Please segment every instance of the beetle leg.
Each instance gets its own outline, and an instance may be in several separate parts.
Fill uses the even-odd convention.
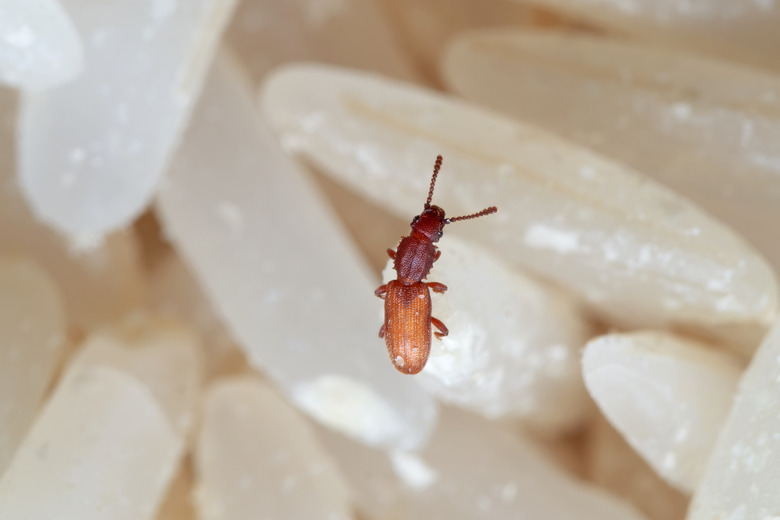
[[[434,262],[438,260],[441,255],[441,250],[438,250],[437,248],[437,250],[434,257]]]
[[[439,331],[434,332],[435,336],[439,339],[449,334],[448,328],[438,319],[434,317],[431,317],[431,322]]]
[[[426,284],[429,288],[435,292],[439,293],[443,293],[447,290],[447,286],[441,283],[435,282],[427,282]]]
[[[380,338],[384,338],[385,334],[385,325],[383,324],[380,328],[379,332],[379,336]]]
[[[394,260],[395,260],[396,252],[395,250],[391,249],[387,249],[387,252],[390,258]]]
[[[375,290],[375,295],[380,298],[384,298],[385,294],[387,290],[387,286],[386,284],[381,286]]]

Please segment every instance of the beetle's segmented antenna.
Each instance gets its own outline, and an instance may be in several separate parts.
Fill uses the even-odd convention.
[[[430,185],[428,196],[424,207],[427,208],[426,209],[430,207],[435,185],[436,180],[440,169],[442,164],[443,159],[441,155],[438,155],[434,165],[433,173]]]
[[[492,214],[497,212],[497,207],[493,206],[484,209],[479,212],[469,215],[468,215],[445,219],[445,223],[449,224],[453,222],[472,219]]]

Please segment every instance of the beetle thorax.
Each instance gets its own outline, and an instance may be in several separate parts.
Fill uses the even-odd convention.
[[[398,280],[405,285],[418,282],[426,278],[432,267],[436,252],[436,248],[430,240],[410,236],[403,238],[398,246],[393,268],[397,271]]]

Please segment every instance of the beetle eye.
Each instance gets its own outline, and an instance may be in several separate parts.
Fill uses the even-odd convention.
[[[411,226],[414,226],[418,221],[420,217],[419,215],[418,215],[414,217],[411,223]]]

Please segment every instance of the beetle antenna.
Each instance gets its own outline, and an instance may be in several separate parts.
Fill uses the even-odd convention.
[[[497,206],[493,206],[484,209],[476,213],[468,215],[445,219],[445,223],[449,224],[453,222],[472,219],[492,214],[497,212]]]
[[[441,155],[438,155],[435,162],[431,181],[428,196],[424,207],[427,209],[430,207],[436,181],[443,159]]]

